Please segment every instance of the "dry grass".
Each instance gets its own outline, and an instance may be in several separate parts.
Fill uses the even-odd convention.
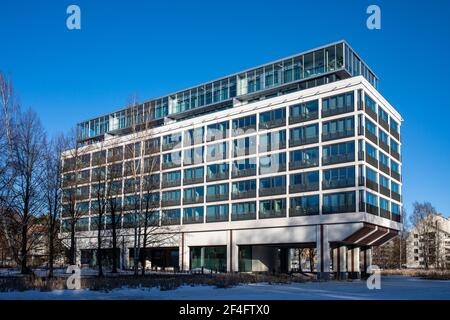
[[[242,284],[256,283],[260,282],[275,283],[280,283],[303,282],[309,280],[307,277],[294,277],[286,275],[243,274],[241,273],[230,273],[226,274],[217,274],[207,275],[196,274],[154,274],[143,276],[120,275],[108,276],[102,278],[92,277],[81,278],[81,288],[99,291],[109,291],[118,288],[126,287],[131,288],[148,288],[157,287],[161,290],[173,290],[183,285],[197,286],[198,285],[207,285],[214,286],[218,288],[227,288]],[[11,291],[19,291],[32,290],[47,291],[59,289],[66,289],[66,277],[57,277],[50,279],[32,276],[21,276],[19,277],[8,277],[0,278],[0,292]]]
[[[442,280],[450,280],[450,270],[432,270],[412,269],[385,269],[387,270],[382,270],[382,275],[400,275],[404,276],[417,277],[425,279]]]

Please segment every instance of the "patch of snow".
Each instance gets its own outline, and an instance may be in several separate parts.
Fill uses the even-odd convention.
[[[0,300],[15,300],[20,299],[43,300],[103,300],[107,299],[156,300],[162,300],[166,299],[175,300],[270,300],[367,300],[392,299],[409,300],[419,299],[442,300],[450,300],[450,281],[437,281],[398,276],[382,277],[381,290],[369,290],[364,280],[295,283],[289,284],[274,284],[262,283],[242,285],[225,289],[212,286],[182,286],[174,290],[161,291],[157,288],[125,288],[115,289],[108,292],[85,290],[56,290],[49,292],[43,292],[33,291],[0,293]]]

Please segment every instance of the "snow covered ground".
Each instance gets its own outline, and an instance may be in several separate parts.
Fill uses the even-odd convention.
[[[243,285],[231,288],[221,289],[210,286],[184,286],[175,290],[161,291],[155,288],[149,289],[118,289],[108,292],[102,292],[86,290],[57,290],[50,292],[39,292],[33,291],[0,293],[0,300],[13,299],[54,299],[58,300],[101,299],[179,299],[212,300],[216,299],[249,300],[281,300],[352,299],[370,299],[441,299],[450,300],[450,281],[430,280],[398,276],[382,277],[381,290],[368,290],[365,281],[340,282],[336,281],[301,283],[273,285],[265,283]]]

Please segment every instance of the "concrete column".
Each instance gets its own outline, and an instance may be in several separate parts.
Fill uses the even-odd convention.
[[[205,267],[205,247],[201,247],[201,251],[200,264],[201,267]]]
[[[334,247],[332,251],[333,259],[333,272],[336,280],[338,278],[339,266],[339,257],[338,259],[339,251],[339,247],[335,248]]]
[[[238,259],[239,257],[239,253],[238,251],[239,249],[236,243],[235,234],[236,233],[231,230],[229,230],[227,234],[227,272],[238,272],[239,270],[239,263]]]
[[[316,269],[317,273],[317,278],[319,279],[328,280],[330,271],[330,248],[328,238],[328,225],[317,225],[316,234],[316,245],[317,265]]]
[[[360,258],[359,260],[360,254],[360,248],[358,247],[354,247],[356,248],[349,249],[347,258],[349,269],[349,277],[352,279],[359,279],[361,278],[360,265]]]
[[[368,267],[372,265],[372,249],[371,247],[367,247],[363,249],[363,273],[364,277],[367,276],[367,271]]]
[[[121,263],[122,269],[129,269],[129,248],[125,245],[124,245],[121,250],[122,254],[121,255]]]
[[[186,243],[186,237],[185,233],[181,233],[179,245],[179,267],[180,271],[189,271],[189,256],[190,258],[189,248]]]
[[[335,249],[337,250],[336,255],[336,262],[337,260],[336,267],[336,278],[339,279],[347,279],[348,274],[347,273],[347,247],[344,245],[340,245]]]
[[[75,265],[80,266],[81,266],[81,250],[77,248],[77,247],[76,245],[75,256]]]

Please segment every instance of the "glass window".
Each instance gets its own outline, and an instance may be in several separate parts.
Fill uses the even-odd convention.
[[[228,204],[222,204],[224,205],[219,205],[207,206],[206,218],[206,222],[228,221],[229,213],[229,208]]]
[[[378,108],[378,113],[381,120],[387,123],[388,123],[388,115],[380,105]]]
[[[391,186],[392,192],[399,194],[400,194],[400,188],[399,184],[398,184],[393,181],[391,181]]]
[[[183,223],[199,223],[203,222],[204,211],[203,207],[195,207],[191,208],[185,208],[183,211]]]
[[[380,197],[380,208],[386,210],[386,211],[390,211],[390,201],[389,201],[385,199]]]
[[[391,150],[397,153],[400,153],[399,146],[400,145],[391,138],[390,141]]]
[[[377,156],[377,152],[376,148],[375,148],[370,144],[366,142],[365,146],[367,155],[368,155],[373,158],[375,159],[379,158]]]
[[[251,137],[247,137],[233,140],[233,156],[235,157],[248,155],[257,153],[256,152],[256,136],[249,136]]]
[[[377,129],[375,124],[367,118],[365,120],[366,129],[375,136],[377,136]]]
[[[380,174],[379,177],[380,186],[381,186],[387,189],[390,189],[390,186],[389,179],[384,176]]]
[[[396,162],[391,159],[390,164],[391,162],[391,169],[395,172],[399,174],[400,174],[400,170],[399,166]]]
[[[366,178],[371,181],[375,183],[377,183],[378,179],[378,174],[374,171],[367,167],[366,168]]]
[[[375,101],[368,96],[369,95],[365,94],[365,105],[376,114],[377,110]]]
[[[377,207],[378,207],[378,197],[375,195],[369,192],[366,192],[366,202],[371,205]]]
[[[397,122],[392,118],[390,118],[390,126],[393,131],[397,133],[399,133],[399,128],[398,128],[399,126]]]
[[[354,212],[356,208],[355,203],[355,192],[342,192],[340,193],[327,194],[323,195],[323,213],[326,214],[335,213],[350,212]]]
[[[290,115],[291,119],[305,120],[317,118],[318,114],[318,100],[312,100],[314,101],[310,101],[290,106]]]

